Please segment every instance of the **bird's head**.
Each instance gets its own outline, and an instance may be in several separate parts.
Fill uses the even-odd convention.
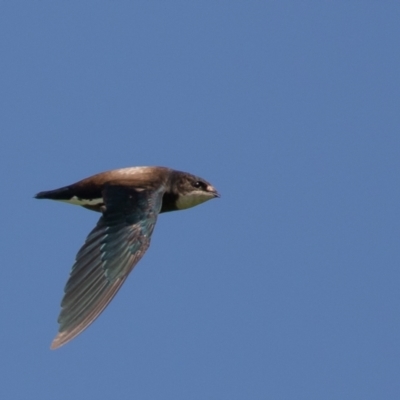
[[[178,196],[176,202],[176,206],[178,210],[190,208],[205,202],[214,198],[221,197],[217,191],[210,183],[203,179],[199,177],[190,174],[184,173],[180,173],[178,178],[176,182],[176,192],[175,192]]]

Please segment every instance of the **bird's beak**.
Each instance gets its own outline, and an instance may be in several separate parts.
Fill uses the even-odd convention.
[[[217,198],[221,197],[217,190],[214,187],[210,185],[208,185],[207,188],[207,192],[208,192],[214,195],[215,198]]]

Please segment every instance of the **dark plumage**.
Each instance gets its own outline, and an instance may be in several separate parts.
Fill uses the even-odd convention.
[[[58,319],[59,325],[59,332],[50,346],[55,349],[70,341],[90,325],[99,315],[113,298],[134,267],[145,253],[150,244],[150,239],[159,213],[189,208],[219,196],[218,192],[205,180],[190,174],[162,167],[132,167],[101,173],[82,180],[72,185],[49,191],[40,192],[35,197],[39,199],[48,199],[62,201],[82,206],[94,211],[102,212],[102,216],[78,253],[65,288],[65,293],[61,305],[62,309]]]

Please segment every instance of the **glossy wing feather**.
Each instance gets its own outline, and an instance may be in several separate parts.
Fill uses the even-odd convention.
[[[90,325],[100,314],[116,294],[128,275],[144,254],[149,246],[151,237],[161,205],[163,192],[162,188],[156,191],[142,190],[115,185],[108,185],[104,188],[103,197],[106,205],[106,209],[95,227],[88,236],[84,244],[77,254],[75,263],[72,268],[68,281],[65,287],[65,294],[61,304],[62,309],[58,319],[59,325],[59,332],[53,342],[51,348],[58,348],[74,338]]]

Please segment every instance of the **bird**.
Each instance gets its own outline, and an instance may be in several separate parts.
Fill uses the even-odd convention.
[[[64,290],[64,295],[61,302],[61,311],[58,318],[59,330],[51,345],[51,349],[57,349],[73,339],[85,330],[101,313],[111,301],[127,278],[129,274],[148,249],[157,218],[160,213],[182,210],[190,208],[220,196],[217,190],[207,181],[197,176],[165,167],[145,166],[111,170],[94,175],[67,186],[58,189],[39,192],[34,197],[38,199],[48,199],[77,205],[102,214],[97,224],[89,234],[77,254]]]

